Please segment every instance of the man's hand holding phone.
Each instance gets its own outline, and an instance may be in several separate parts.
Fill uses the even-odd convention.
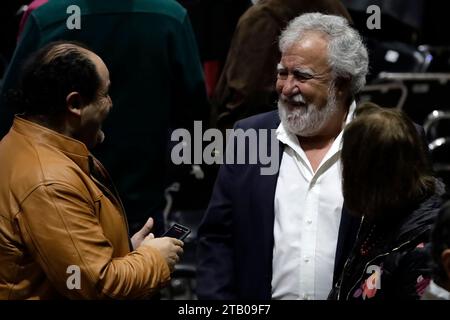
[[[153,219],[149,218],[143,228],[130,238],[134,249],[142,245],[150,246],[155,248],[159,251],[166,261],[171,271],[172,272],[176,263],[179,261],[180,257],[183,253],[183,248],[184,243],[181,241],[190,233],[189,229],[181,225],[175,224],[160,238],[155,238],[151,231],[153,227]]]
[[[167,237],[155,238],[152,234],[146,237],[142,243],[142,245],[146,245],[155,248],[159,251],[166,261],[168,265],[171,273],[174,269],[175,264],[179,261],[180,257],[183,253],[183,248],[184,243],[180,240],[173,238]]]

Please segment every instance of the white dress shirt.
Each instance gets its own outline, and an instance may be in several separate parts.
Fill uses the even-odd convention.
[[[277,129],[277,139],[285,145],[277,182],[274,204],[275,215],[274,228],[273,268],[272,283],[272,299],[326,299],[332,287],[334,264],[343,200],[341,182],[340,152],[341,148],[342,132],[338,135],[315,172],[300,145],[296,136],[286,131],[281,123]],[[349,110],[346,120],[346,124],[352,119],[356,105],[354,101]]]
[[[426,289],[422,297],[421,296],[421,300],[450,300],[450,292],[436,284],[432,279],[429,285]]]

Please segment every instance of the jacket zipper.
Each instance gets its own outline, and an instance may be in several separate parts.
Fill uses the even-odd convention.
[[[125,210],[123,205],[120,199],[114,195],[112,191],[99,181],[93,176],[90,174],[91,179],[99,185],[106,191],[116,203],[120,208],[120,212],[123,219],[125,223],[127,232],[127,236],[129,237],[129,227],[128,222],[125,215]],[[114,186],[111,181],[113,188],[115,188]],[[116,192],[118,191],[116,190],[115,190]],[[132,250],[132,248],[129,249]]]
[[[119,206],[121,210],[121,213],[123,221],[125,222],[127,234],[129,241],[130,251],[134,250],[131,243],[131,239],[129,235],[129,228],[128,221],[127,221],[125,209],[121,200],[118,192],[108,172],[101,163],[101,162],[97,160],[94,156],[90,156],[90,160],[95,167],[95,163],[101,168],[102,172],[101,174],[104,174],[109,181],[111,186],[114,190],[115,194],[106,186],[103,184],[90,173],[90,177],[103,188],[106,190],[106,191]]]

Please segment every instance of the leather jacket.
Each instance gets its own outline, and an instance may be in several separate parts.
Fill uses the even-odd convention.
[[[0,143],[0,299],[46,299],[62,297],[78,299],[122,298],[147,298],[171,279],[167,263],[157,250],[148,246],[142,246],[131,252],[126,216],[122,204],[106,171],[81,142],[16,116],[10,131]]]

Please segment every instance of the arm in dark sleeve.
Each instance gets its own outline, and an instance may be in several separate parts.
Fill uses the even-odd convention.
[[[225,163],[221,165],[215,184],[210,202],[198,232],[198,249],[197,256],[198,260],[197,277],[197,295],[199,299],[237,299],[235,278],[236,266],[235,266],[233,230],[233,205],[234,191],[235,187],[233,183],[236,173],[236,166]]]
[[[432,272],[430,263],[431,259],[428,246],[424,247],[418,247],[402,255],[400,259],[398,267],[393,275],[394,281],[393,288],[394,295],[392,298],[403,300],[410,299],[420,299],[431,279],[431,272]]]

